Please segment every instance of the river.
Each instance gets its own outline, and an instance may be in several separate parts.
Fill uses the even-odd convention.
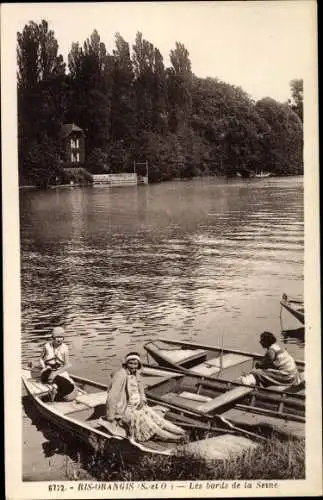
[[[94,187],[20,191],[22,322],[22,362],[37,359],[53,325],[64,324],[74,372],[104,382],[109,372],[117,367],[127,351],[137,349],[144,355],[143,342],[160,337],[192,341],[260,352],[259,333],[264,330],[273,331],[296,358],[303,359],[304,339],[294,334],[300,326],[294,318],[284,315],[280,318],[280,298],[283,292],[298,298],[303,298],[304,219],[303,200],[303,177],[242,180],[196,180],[126,188]],[[62,468],[67,467],[65,454],[59,451],[46,458],[44,432],[32,426],[25,402],[23,419],[24,431],[24,476],[25,480],[62,479]]]

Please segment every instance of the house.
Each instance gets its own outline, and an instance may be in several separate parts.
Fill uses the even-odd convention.
[[[63,150],[64,151],[62,161],[68,163],[83,163],[85,159],[85,135],[83,130],[74,123],[64,124],[61,130],[61,135]]]

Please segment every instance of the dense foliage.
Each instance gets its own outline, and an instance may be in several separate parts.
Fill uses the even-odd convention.
[[[301,174],[303,170],[303,80],[291,81],[291,99],[284,104],[267,97],[255,103],[242,89],[212,78],[198,78],[193,74],[188,52],[184,45],[177,42],[170,52],[171,67],[166,68],[160,51],[138,32],[131,48],[118,32],[115,36],[115,49],[109,54],[96,29],[82,45],[77,42],[72,44],[66,67],[53,32],[43,20],[39,25],[32,21],[17,35],[18,87],[18,138],[20,183],[31,182],[45,187],[59,177],[62,166],[59,160],[61,150],[60,131],[63,123],[75,123],[86,132],[86,168],[93,172],[99,171],[101,167],[110,172],[132,171],[133,161],[149,163],[149,179],[156,182],[181,177],[189,178],[198,175],[250,176],[259,171],[267,171],[279,175]]]

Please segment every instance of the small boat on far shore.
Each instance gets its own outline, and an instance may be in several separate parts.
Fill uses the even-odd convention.
[[[257,178],[266,178],[272,176],[271,172],[267,172],[262,171],[255,173],[254,177]]]
[[[300,300],[294,299],[289,298],[286,293],[284,293],[280,302],[281,306],[284,308],[293,316],[304,325],[305,321],[304,302]]]

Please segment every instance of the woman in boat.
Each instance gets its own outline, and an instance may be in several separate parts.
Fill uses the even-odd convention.
[[[181,439],[184,435],[186,431],[166,420],[147,405],[143,384],[140,373],[141,363],[139,354],[136,352],[130,352],[126,357],[122,366],[114,375],[108,390],[106,405],[106,427],[113,433],[118,433],[118,424],[125,425],[131,437],[138,442],[146,441],[154,437],[168,441]]]
[[[277,385],[296,386],[300,384],[301,380],[295,361],[289,353],[278,345],[276,337],[270,332],[264,331],[260,337],[260,345],[267,350],[261,361],[255,363],[255,367],[248,375],[241,377],[238,381],[246,385],[258,385],[265,387]]]
[[[58,326],[53,329],[51,341],[46,343],[44,347],[40,358],[41,372],[41,381],[44,383],[48,383],[52,384],[49,395],[53,402],[57,396],[57,399],[62,399],[71,393],[72,393],[75,387],[73,382],[70,378],[67,369],[70,368],[68,346],[63,342],[65,333],[63,327]]]

